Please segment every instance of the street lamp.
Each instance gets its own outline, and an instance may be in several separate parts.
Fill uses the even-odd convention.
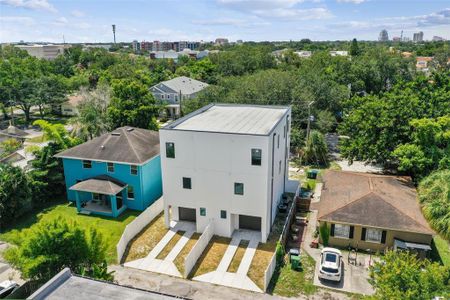
[[[315,104],[315,101],[311,101],[308,105],[308,117],[307,128],[306,143],[307,145],[309,138],[310,130],[311,114],[311,107],[314,102]]]

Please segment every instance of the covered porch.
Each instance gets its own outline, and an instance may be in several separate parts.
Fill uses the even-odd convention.
[[[93,214],[111,217],[116,217],[126,210],[126,205],[124,205],[123,200],[126,196],[126,190],[127,184],[124,183],[106,175],[101,175],[77,183],[70,188],[70,190],[75,191],[75,200],[78,212],[84,214]]]

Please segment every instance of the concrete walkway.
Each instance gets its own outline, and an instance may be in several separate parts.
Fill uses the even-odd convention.
[[[183,248],[187,243],[195,231],[195,224],[191,222],[179,222],[171,221],[171,229],[166,234],[150,252],[147,257],[125,263],[124,266],[127,267],[169,275],[177,277],[183,277],[174,263],[174,261]],[[178,231],[185,231],[184,235],[182,236],[164,259],[158,259],[156,258],[159,254],[163,250]]]
[[[193,280],[206,282],[241,289],[262,293],[263,292],[247,275],[252,260],[259,242],[261,241],[260,236],[260,232],[247,230],[237,230],[232,234],[232,239],[220,263],[216,270],[193,278]],[[227,272],[229,266],[232,261],[241,240],[248,240],[249,244],[246,249],[236,273]]]

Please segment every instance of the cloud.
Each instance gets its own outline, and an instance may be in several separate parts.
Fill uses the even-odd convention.
[[[337,0],[338,3],[347,3],[360,4],[367,1],[368,0]]]
[[[3,23],[13,23],[23,25],[31,25],[35,23],[35,21],[34,19],[30,17],[14,16],[0,16],[0,22]]]
[[[234,19],[232,18],[226,19],[228,18],[223,18],[221,19],[197,20],[192,21],[192,24],[196,25],[215,26],[229,26],[244,27],[263,26],[270,25],[270,23],[266,21],[260,20],[255,18],[255,20]]]
[[[286,21],[292,21],[318,19],[323,19],[332,17],[332,13],[325,7],[308,8],[306,9],[300,7],[300,4],[307,1],[310,2],[317,3],[321,0],[246,0],[218,0],[219,4],[225,7],[262,18],[275,18]]]
[[[85,13],[83,11],[77,10],[72,10],[71,13],[71,15],[75,17],[80,18],[85,16]]]
[[[57,25],[64,25],[68,23],[68,22],[67,18],[63,17],[60,17],[56,19],[54,23]]]
[[[450,8],[449,8],[433,13],[424,15],[410,16],[391,17],[387,18],[381,18],[365,21],[351,21],[343,22],[332,24],[333,27],[344,29],[366,30],[373,29],[401,30],[406,29],[418,29],[428,27],[440,26],[445,25],[450,25]]]
[[[23,8],[34,10],[48,11],[51,12],[57,12],[56,8],[46,0],[0,0],[0,4],[1,4],[14,7]]]

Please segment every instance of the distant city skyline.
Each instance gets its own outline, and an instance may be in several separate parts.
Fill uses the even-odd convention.
[[[390,38],[403,36],[412,39],[414,33],[423,32],[423,40],[432,40],[434,36],[450,39],[450,3],[442,0],[427,1],[347,0],[189,0],[154,1],[134,0],[99,1],[23,0],[0,0],[0,42],[16,42],[21,41],[63,43],[63,37],[67,43],[86,42],[113,42],[112,24],[116,25],[116,42],[146,41],[213,41],[217,38],[227,38],[231,41],[241,40],[248,41],[275,41],[308,39],[315,40],[377,40],[381,30],[386,29]]]

